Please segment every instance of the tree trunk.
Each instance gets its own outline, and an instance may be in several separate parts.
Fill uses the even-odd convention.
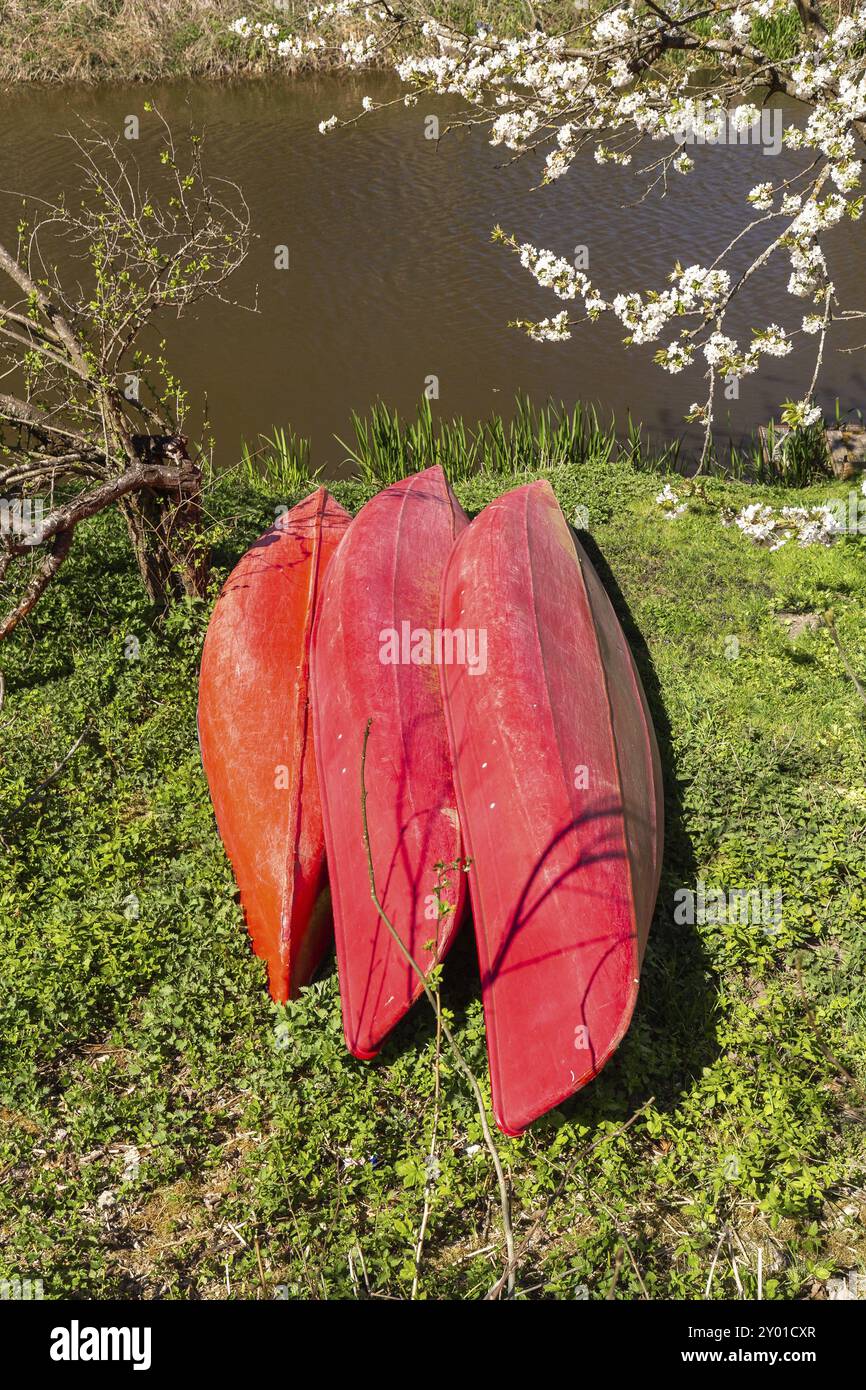
[[[201,470],[187,457],[185,440],[180,436],[134,436],[133,440],[142,462],[163,464],[172,462],[177,468],[177,485],[160,491],[147,487],[123,499],[121,503],[143,585],[152,603],[164,608],[180,597],[205,597],[209,567],[207,551],[202,537]]]

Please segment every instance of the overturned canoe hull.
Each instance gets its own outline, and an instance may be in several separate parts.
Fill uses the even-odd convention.
[[[469,879],[481,970],[494,1108],[498,1126],[514,1136],[596,1076],[617,1047],[628,1026],[637,996],[639,971],[658,888],[662,842],[662,795],[658,750],[643,691],[625,637],[591,563],[571,532],[546,481],[515,489],[486,508],[456,542],[443,584],[442,624],[486,631],[487,671],[475,678],[457,666],[442,666],[442,683],[459,809],[470,866]]]
[[[351,1053],[363,1058],[374,1056],[387,1034],[420,996],[421,982],[395,942],[372,901],[361,811],[361,764],[366,725],[371,720],[365,767],[369,839],[376,886],[385,913],[412,958],[425,972],[448,950],[463,908],[464,876],[458,866],[462,849],[434,648],[442,575],[455,537],[467,522],[440,468],[433,468],[396,483],[366,504],[354,521],[329,569],[313,634],[312,665],[316,749],[323,805],[345,1037]]]
[[[330,940],[331,923],[325,887],[323,826],[309,707],[309,653],[313,620],[326,569],[352,518],[322,487],[286,514],[250,548],[230,575],[215,606],[204,645],[200,677],[198,721],[201,751],[219,831],[232,865],[255,952],[267,961],[270,993],[278,1003],[294,996],[313,975]]]

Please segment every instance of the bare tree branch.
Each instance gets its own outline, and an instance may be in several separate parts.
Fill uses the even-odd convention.
[[[56,535],[44,560],[28,585],[23,596],[6,616],[0,620],[0,641],[4,640],[32,610],[68,556],[73,538],[73,528]]]
[[[43,545],[47,553],[22,592],[7,600],[8,612],[0,623],[0,641],[28,615],[67,557],[77,525],[116,505],[124,516],[143,584],[152,602],[163,604],[179,593],[200,594],[206,582],[206,561],[198,538],[202,523],[200,466],[190,459],[182,429],[187,400],[159,350],[154,360],[137,346],[143,331],[168,313],[177,318],[206,298],[226,299],[225,285],[249,252],[250,212],[239,188],[223,180],[208,183],[203,171],[200,140],[191,136],[184,159],[165,119],[148,104],[164,143],[156,189],[147,187],[128,150],[87,122],[71,139],[83,180],[81,201],[73,208],[40,200],[36,222],[20,226],[17,255],[0,244],[0,272],[19,293],[0,305],[0,380],[11,376],[17,393],[0,393],[0,492],[49,510],[36,535],[0,534],[0,584],[9,589],[18,569]],[[82,264],[80,281],[71,273],[61,281],[55,265]],[[131,376],[140,378],[137,392],[125,389]]]

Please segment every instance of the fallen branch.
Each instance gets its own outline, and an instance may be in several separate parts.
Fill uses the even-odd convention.
[[[66,532],[129,495],[147,489],[158,492],[178,492],[187,481],[194,486],[198,479],[197,472],[187,459],[179,465],[144,464],[130,469],[90,491],[79,494],[72,500],[50,512],[39,527],[44,541],[60,532]]]
[[[436,1150],[441,1092],[441,1057],[442,1023],[441,994],[437,987],[435,998],[436,1002],[436,1033],[434,1071],[434,1106],[431,1139],[428,1155],[428,1163],[429,1169],[425,1186],[423,1211],[415,1248],[415,1267],[410,1299],[413,1300],[417,1297],[424,1246],[431,1208],[431,1200],[430,1191],[433,1179],[432,1174],[433,1165],[436,1160]]]
[[[0,622],[0,642],[4,639],[32,610],[68,556],[73,536],[73,528],[66,531],[62,531],[53,538],[50,550],[27,587],[21,599]]]
[[[49,552],[20,600],[0,621],[0,642],[5,639],[32,610],[67,557],[78,525],[117,503],[128,507],[131,498],[141,499],[140,512],[133,519],[138,523],[136,537],[141,555],[142,573],[147,562],[155,563],[147,553],[145,520],[157,536],[164,552],[169,550],[171,517],[167,515],[161,527],[160,499],[176,498],[176,516],[189,525],[198,523],[201,470],[186,457],[184,438],[168,436],[154,439],[145,436],[140,447],[158,450],[155,457],[170,458],[171,462],[142,461],[124,472],[74,496],[71,500],[55,508],[40,523],[40,545],[49,543]],[[4,577],[11,557],[28,553],[31,547],[28,543],[8,541],[0,554],[0,580]],[[169,561],[163,557],[162,572],[151,583],[148,595],[156,602],[171,570]],[[198,593],[201,586],[198,575],[190,574],[183,577],[184,591]],[[149,520],[152,512],[157,521]],[[170,562],[176,563],[173,553]]]
[[[89,729],[89,722],[88,720],[79,736],[52,772],[27,794],[6,820],[7,825],[19,815],[25,807],[32,801],[59,776],[63,769],[70,761],[81,745]]]
[[[612,1280],[605,1297],[608,1302],[615,1298],[615,1293],[619,1278],[623,1262],[623,1250],[621,1246],[616,1248],[614,1263]]]

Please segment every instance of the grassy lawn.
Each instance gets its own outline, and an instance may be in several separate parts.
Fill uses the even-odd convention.
[[[355,1061],[343,1048],[335,964],[288,1009],[269,1004],[263,963],[252,957],[200,768],[195,722],[197,665],[209,608],[192,602],[157,621],[144,603],[117,517],[83,526],[70,563],[26,628],[1,650],[8,696],[0,714],[0,1036],[0,1277],[42,1278],[45,1297],[407,1297],[413,1283],[415,1242],[429,1182],[430,1219],[418,1290],[423,1298],[480,1297],[503,1270],[496,1183],[466,1083],[444,1063],[436,1162],[427,1162],[434,1108],[435,1026],[422,1001],[372,1064]],[[633,1027],[600,1079],[517,1141],[499,1138],[511,1191],[523,1297],[647,1298],[703,1298],[720,1298],[755,1297],[759,1249],[765,1298],[821,1297],[828,1277],[866,1267],[863,1118],[866,1111],[866,808],[863,707],[827,630],[781,619],[831,609],[853,669],[866,672],[864,538],[770,553],[719,522],[718,507],[843,495],[841,483],[792,494],[711,479],[683,516],[667,522],[653,499],[665,479],[618,462],[553,468],[548,475],[568,516],[586,506],[591,543],[640,662],[664,756],[668,829],[662,885]],[[250,482],[218,485],[210,499],[218,581],[289,496]],[[728,890],[764,886],[783,894],[779,926],[677,922],[675,893],[698,882]],[[467,925],[444,970],[443,999],[464,1048],[486,1085],[484,1032],[472,931]],[[529,475],[474,478],[456,488],[470,513]],[[355,481],[332,489],[353,510],[376,489]]]

